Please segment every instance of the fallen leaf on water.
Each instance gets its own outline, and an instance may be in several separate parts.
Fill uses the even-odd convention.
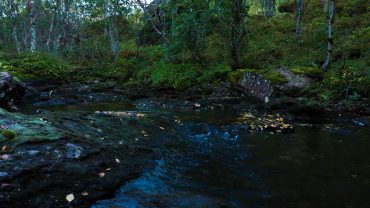
[[[74,196],[74,195],[72,192],[70,195],[69,193],[66,197],[66,200],[70,203],[71,202],[75,199]]]
[[[90,194],[86,191],[85,191],[80,194],[83,196],[88,196]]]
[[[103,173],[102,171],[100,174],[99,172],[99,177],[103,178],[105,175],[104,171]]]

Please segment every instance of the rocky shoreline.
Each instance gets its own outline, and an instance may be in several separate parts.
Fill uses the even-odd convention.
[[[317,117],[324,118],[338,118],[346,120],[356,126],[370,126],[368,118],[369,109],[361,104],[361,110],[346,108],[328,106],[324,108],[303,104],[299,99],[285,96],[277,97],[271,93],[268,102],[261,102],[254,97],[224,84],[206,86],[202,89],[189,89],[181,92],[170,88],[144,89],[123,89],[113,82],[82,84],[84,83],[66,84],[44,80],[29,82],[33,89],[22,99],[23,93],[6,101],[19,100],[21,110],[32,104],[32,112],[14,113],[0,109],[0,128],[2,132],[0,139],[0,202],[2,207],[88,207],[97,200],[112,196],[119,186],[131,179],[138,178],[146,170],[153,168],[160,154],[158,148],[166,144],[161,140],[153,139],[165,136],[179,138],[175,132],[163,130],[172,125],[181,123],[180,119],[168,114],[163,114],[160,110],[184,112],[230,111],[238,117],[225,126],[225,132],[258,131],[289,134],[294,132],[294,123],[298,120]],[[42,107],[74,105],[96,102],[128,102],[135,111],[55,112],[48,111]],[[65,199],[72,194],[74,200]]]

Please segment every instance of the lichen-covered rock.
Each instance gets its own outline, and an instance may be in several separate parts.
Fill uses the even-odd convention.
[[[266,79],[262,76],[249,73],[244,73],[243,77],[242,78],[239,83],[245,93],[261,101],[266,103],[269,102],[270,97],[274,91],[273,84],[272,86],[271,82]]]
[[[53,140],[57,140],[62,137],[63,134],[61,130],[55,127],[51,124],[45,121],[41,118],[29,116],[24,115],[16,113],[10,113],[3,109],[0,109],[0,132],[5,130],[13,132],[17,135],[10,141],[13,144],[21,144],[26,142],[49,141]]]
[[[26,85],[15,78],[9,73],[7,72],[0,72],[0,107],[3,108],[11,110],[16,110],[17,108],[16,106],[24,95],[26,94],[28,89]]]

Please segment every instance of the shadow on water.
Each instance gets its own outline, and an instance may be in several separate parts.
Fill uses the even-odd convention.
[[[200,113],[178,112],[169,112],[177,118],[170,126],[165,126],[166,131],[173,133],[171,137],[163,135],[153,139],[163,140],[164,145],[160,148],[161,158],[157,160],[155,168],[144,172],[141,177],[126,183],[117,192],[115,198],[99,201],[91,207],[98,208],[118,207],[125,208],[154,207],[308,207],[370,207],[370,200],[367,196],[370,192],[370,129],[366,127],[356,127],[349,124],[335,121],[325,124],[306,124],[298,125],[294,134],[274,134],[262,132],[257,133],[250,132],[244,127],[230,122],[237,116],[227,112],[206,112]],[[101,103],[97,104],[72,105],[44,108],[53,111],[113,111],[136,110],[135,106],[125,103]],[[36,107],[27,111],[34,111]]]

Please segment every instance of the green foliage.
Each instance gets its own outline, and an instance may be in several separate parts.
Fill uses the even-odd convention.
[[[331,91],[327,91],[329,90],[325,91],[319,94],[320,99],[321,103],[325,104],[323,105],[328,105],[333,99],[333,92]]]
[[[202,72],[201,76],[197,79],[199,83],[211,83],[216,81],[222,79],[227,76],[227,74],[232,72],[232,70],[230,66],[228,65],[218,64],[220,65],[214,65],[202,71]]]
[[[36,53],[32,54],[28,53],[20,56],[10,57],[9,56],[10,60],[6,61],[1,61],[0,66],[6,71],[10,72],[16,76],[23,78],[32,77],[41,77],[45,78],[66,80],[69,76],[70,70],[70,66],[65,62],[59,59],[53,57],[47,54],[40,53]]]
[[[328,72],[323,81],[326,87],[331,90],[335,92],[338,97],[343,96],[348,99],[350,95],[358,94],[364,96],[369,95],[370,85],[370,69],[366,68],[359,68],[348,67],[339,69],[335,70],[332,70]]]
[[[154,86],[170,86],[178,89],[182,89],[190,87],[196,83],[197,78],[199,75],[199,70],[202,68],[198,65],[188,64],[171,64],[160,62],[156,64],[145,68],[138,73],[138,78],[147,82]]]
[[[10,140],[14,139],[17,135],[18,134],[14,131],[7,129],[5,129],[1,131],[1,133],[6,139]]]

